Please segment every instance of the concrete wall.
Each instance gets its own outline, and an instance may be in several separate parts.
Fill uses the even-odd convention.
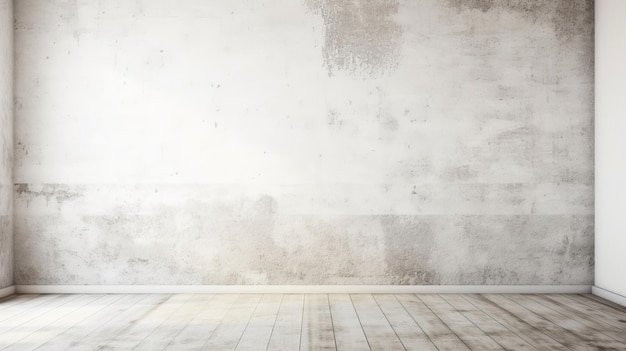
[[[0,0],[0,289],[13,285],[13,227],[12,216],[13,182],[12,176],[13,168],[13,12],[11,0]]]
[[[115,0],[21,0],[16,2],[16,276],[17,284],[591,284],[593,276],[593,5],[592,1],[318,0],[287,1]]]
[[[626,165],[624,161],[626,126],[626,102],[623,97],[626,90],[626,68],[623,63],[626,56],[626,44],[623,39],[626,35],[626,24],[623,20],[626,15],[626,2],[614,0],[601,0],[596,3],[597,13],[596,46],[596,148],[597,152],[596,163],[596,200],[598,212],[596,220],[597,225],[596,240],[596,255],[595,286],[621,296],[621,303],[626,305],[626,281],[624,277],[624,267],[626,267],[626,220],[623,215],[626,204]]]

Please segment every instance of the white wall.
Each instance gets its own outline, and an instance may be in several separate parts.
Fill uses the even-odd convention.
[[[596,78],[596,97],[595,134],[596,154],[595,158],[596,180],[595,199],[596,197],[595,286],[603,290],[593,290],[597,293],[626,305],[626,123],[626,20],[626,1],[618,0],[597,0],[596,5],[596,58],[595,62]],[[606,295],[607,291],[615,295]]]
[[[13,181],[12,177],[13,167],[13,9],[11,0],[0,0],[0,289],[13,285],[13,263],[14,259],[13,248],[12,200],[13,196]]]
[[[134,0],[16,0],[16,161],[15,174],[16,282],[22,284],[592,284],[593,270],[593,13],[591,0],[498,1],[384,0]]]

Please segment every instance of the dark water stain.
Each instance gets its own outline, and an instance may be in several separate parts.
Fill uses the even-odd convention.
[[[323,49],[324,62],[327,68],[329,76],[333,75],[335,71],[347,71],[353,73],[364,73],[370,75],[379,74],[391,71],[397,67],[403,29],[393,18],[399,11],[399,0],[305,0],[308,8],[322,15],[325,27],[325,43]]]
[[[84,189],[80,186],[72,186],[61,184],[43,184],[40,190],[35,191],[31,189],[29,184],[21,184],[16,184],[15,187],[18,196],[24,196],[30,199],[41,196],[46,198],[46,202],[53,198],[54,198],[58,204],[68,201],[77,199],[83,196]]]
[[[594,0],[445,0],[448,5],[459,10],[478,10],[486,13],[493,10],[505,10],[520,14],[525,18],[532,23],[540,22],[551,24],[557,37],[562,41],[566,41],[577,35],[582,35],[589,39],[593,40],[594,8]]]

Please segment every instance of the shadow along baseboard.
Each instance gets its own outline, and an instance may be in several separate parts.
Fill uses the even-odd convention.
[[[519,293],[528,293],[547,294],[551,293],[570,294],[576,294],[591,293],[592,287],[588,285],[16,285],[16,292],[22,294],[109,294],[131,294],[135,293],[148,294],[152,293],[163,294],[190,293],[231,293],[236,294],[297,293],[302,294],[307,293],[379,293],[400,294],[427,293],[431,294],[460,293],[492,293],[496,294]]]

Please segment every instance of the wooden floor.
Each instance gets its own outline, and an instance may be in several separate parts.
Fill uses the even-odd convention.
[[[0,350],[220,350],[504,350],[626,350],[626,309],[590,295],[448,295],[290,294],[275,294],[259,295],[248,294],[182,295],[17,295],[0,300]]]

